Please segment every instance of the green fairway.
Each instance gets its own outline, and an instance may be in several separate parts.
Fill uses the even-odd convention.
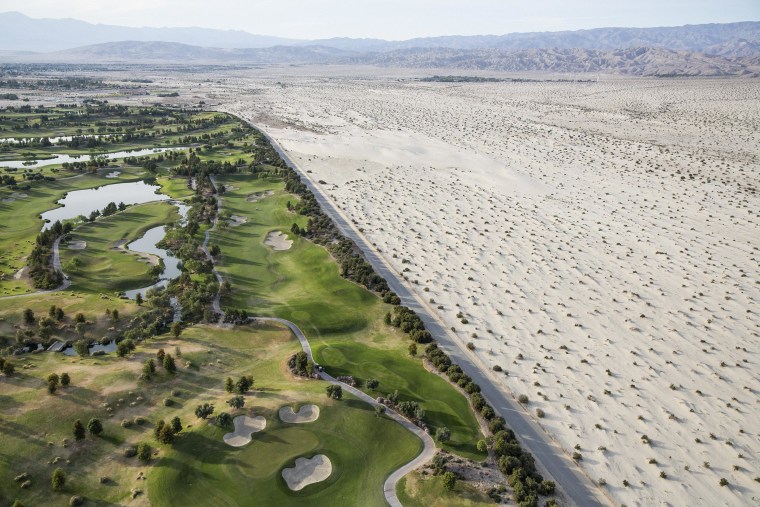
[[[78,227],[71,235],[70,246],[79,243],[86,245],[83,249],[75,249],[68,246],[61,246],[61,261],[65,271],[72,279],[71,289],[84,292],[119,292],[146,286],[154,282],[150,272],[151,264],[143,260],[137,255],[126,249],[126,244],[141,237],[148,229],[176,221],[179,217],[175,206],[167,203],[153,203],[128,207],[125,211]]]
[[[289,233],[290,228],[294,221],[305,227],[305,219],[288,211],[285,203],[296,198],[285,192],[281,181],[240,176],[228,176],[219,182],[235,189],[223,196],[223,206],[230,214],[246,217],[248,222],[212,233],[212,241],[220,245],[224,257],[218,268],[232,284],[233,293],[222,301],[226,307],[245,309],[252,314],[278,316],[295,322],[308,336],[317,361],[334,375],[353,375],[361,384],[370,377],[381,381],[377,391],[366,391],[373,396],[384,395],[398,389],[401,400],[418,401],[426,411],[426,421],[434,428],[445,425],[452,431],[452,439],[443,447],[476,460],[485,457],[475,449],[477,439],[482,438],[478,425],[467,400],[446,381],[426,371],[420,359],[410,358],[407,351],[408,339],[394,328],[383,324],[383,315],[392,308],[367,290],[340,277],[337,266],[325,249]],[[275,251],[263,242],[271,230],[285,231],[294,242],[291,250]],[[274,193],[255,202],[249,202],[250,196],[263,195],[269,191]]]

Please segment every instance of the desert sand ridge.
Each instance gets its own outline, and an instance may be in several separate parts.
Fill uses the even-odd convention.
[[[677,505],[686,497],[692,502],[742,506],[760,499],[758,448],[758,391],[760,214],[760,84],[752,80],[623,80],[595,83],[527,83],[459,85],[366,78],[265,77],[254,73],[224,82],[218,91],[225,106],[252,121],[276,117],[266,129],[336,203],[404,278],[488,365],[503,367],[502,388],[529,397],[528,411],[543,410],[539,423],[571,454],[579,452],[583,469],[621,503]],[[256,89],[255,99],[225,98],[226,88]]]

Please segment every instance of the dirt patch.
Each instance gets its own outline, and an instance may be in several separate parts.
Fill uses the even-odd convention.
[[[75,240],[77,241],[72,241],[68,243],[67,247],[71,250],[82,250],[86,249],[87,245],[87,242],[83,240]]]
[[[279,231],[271,231],[267,236],[264,242],[265,245],[272,247],[273,250],[278,251],[284,251],[288,250],[292,247],[293,241],[289,239],[286,235]]]
[[[285,480],[289,488],[293,491],[298,491],[311,484],[317,483],[326,480],[332,472],[332,464],[328,457],[322,454],[308,458],[300,457],[295,460],[295,467],[283,469],[282,476]]]
[[[287,423],[306,423],[315,421],[319,418],[320,410],[318,406],[311,404],[302,406],[296,413],[290,406],[280,408],[279,412],[279,416],[281,420]]]
[[[240,447],[248,444],[251,440],[251,434],[262,431],[266,426],[266,419],[262,416],[257,416],[252,418],[247,416],[239,416],[234,418],[233,422],[235,427],[234,431],[226,434],[223,437],[224,442],[233,447]]]

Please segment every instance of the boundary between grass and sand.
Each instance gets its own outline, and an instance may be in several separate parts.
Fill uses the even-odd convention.
[[[260,126],[246,120],[251,125],[262,133],[275,150],[290,167],[298,173],[321,207],[342,234],[352,241],[364,254],[366,259],[401,299],[403,303],[418,314],[435,339],[458,365],[483,388],[482,393],[498,414],[502,416],[521,442],[531,453],[544,476],[549,476],[555,481],[567,500],[578,506],[598,506],[609,505],[611,501],[578,464],[573,462],[558,442],[530,417],[511,395],[499,387],[493,373],[473,352],[468,350],[459,338],[450,334],[441,320],[419,296],[403,284],[385,258],[352,226],[350,221],[330,198],[318,188],[308,175],[295,164],[282,147]]]

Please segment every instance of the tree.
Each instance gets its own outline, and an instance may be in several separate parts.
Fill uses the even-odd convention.
[[[159,349],[156,354],[156,357],[159,365],[163,366],[164,356],[165,358],[165,352],[163,349]]]
[[[66,475],[64,471],[59,467],[54,470],[51,476],[51,483],[54,490],[58,491],[62,489],[65,484],[66,480]]]
[[[143,443],[138,444],[137,451],[137,458],[141,461],[145,462],[149,460],[152,454],[152,447],[148,444],[143,442]]]
[[[330,384],[332,385],[327,386],[326,391],[328,397],[334,399],[338,400],[342,399],[343,392],[342,391],[342,387],[339,385]]]
[[[154,429],[154,435],[156,439],[158,439],[161,431],[165,425],[165,421],[162,419],[157,422],[157,423]]]
[[[171,421],[171,427],[174,434],[177,434],[181,432],[183,428],[181,422],[180,418],[176,415]]]
[[[143,299],[142,294],[138,292],[136,295],[135,300],[136,304],[140,307],[143,303]]]
[[[415,343],[410,343],[408,347],[408,351],[410,356],[416,356],[417,354],[417,344]]]
[[[80,441],[84,439],[86,434],[85,432],[85,428],[81,421],[77,419],[74,424],[73,429],[73,433],[76,441]]]
[[[25,324],[30,325],[36,324],[35,323],[35,319],[34,312],[30,309],[28,308],[24,310],[23,315],[24,320]]]
[[[114,309],[111,313],[111,318],[113,322],[117,322],[119,319],[119,313],[117,309]]]
[[[160,430],[157,438],[160,443],[168,445],[172,444],[174,441],[175,435],[171,425],[165,424]]]
[[[383,405],[379,404],[374,406],[374,410],[376,417],[379,417],[386,413],[386,407]]]
[[[47,389],[49,394],[54,394],[58,388],[59,382],[59,377],[56,373],[52,373],[47,376],[46,380],[47,384]]]
[[[445,472],[443,475],[443,486],[445,490],[450,491],[454,489],[457,480],[456,475],[452,472]]]
[[[234,392],[234,383],[231,377],[227,377],[225,381],[225,388],[226,392],[230,393]]]
[[[103,426],[99,418],[91,418],[88,423],[87,428],[90,433],[97,436],[101,434],[103,430]]]
[[[195,411],[196,416],[201,419],[205,419],[209,416],[214,412],[214,408],[213,404],[207,403],[201,404],[203,405],[198,405]]]
[[[301,373],[305,371],[308,363],[308,358],[307,354],[303,351],[299,351],[295,357],[295,368],[297,372]]]
[[[476,447],[479,452],[483,453],[487,452],[488,448],[486,441],[481,439],[477,442]]]
[[[226,428],[231,426],[232,424],[232,418],[229,413],[223,412],[222,412],[217,415],[216,421],[219,427]]]
[[[446,426],[442,426],[437,428],[435,435],[435,439],[439,442],[443,443],[449,441],[451,436],[451,432]]]
[[[155,373],[156,368],[155,363],[153,359],[150,359],[146,360],[143,366],[142,371],[144,377],[149,378]]]
[[[60,377],[60,381],[61,385],[65,387],[70,385],[70,381],[71,381],[70,377],[68,373],[64,372],[65,373],[62,373]]]
[[[235,391],[240,394],[244,394],[250,390],[254,383],[253,377],[249,375],[250,376],[244,376],[239,379],[235,386]]]
[[[367,388],[374,390],[376,390],[379,385],[379,381],[377,379],[371,378],[369,380],[368,378],[365,384]]]
[[[120,342],[119,342],[117,346],[117,356],[120,357],[124,357],[129,354],[130,350],[129,344],[126,342],[129,340],[124,340]]]
[[[175,373],[176,371],[176,365],[174,359],[170,354],[166,354],[164,357],[163,362],[163,366],[166,371],[170,373]]]
[[[11,361],[6,359],[3,363],[2,368],[3,373],[7,376],[12,376],[15,370],[15,367]]]
[[[243,396],[238,395],[228,400],[227,403],[230,407],[237,409],[241,409],[245,404],[245,400]]]
[[[177,338],[179,337],[182,331],[182,324],[179,322],[173,322],[171,326],[171,332],[174,337]]]

